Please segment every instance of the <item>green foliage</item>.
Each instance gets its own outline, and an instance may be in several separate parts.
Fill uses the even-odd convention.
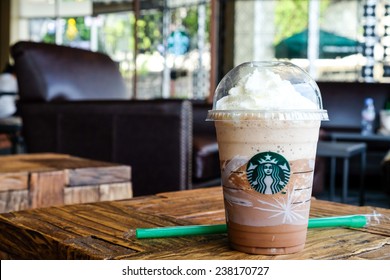
[[[162,35],[162,21],[163,15],[161,11],[154,11],[145,14],[141,16],[137,23],[137,28],[138,38],[137,43],[138,43],[137,47],[140,52],[148,52],[152,53],[157,50],[158,45],[161,44],[163,40]]]
[[[90,29],[90,28],[86,26],[85,22],[85,18],[83,17],[79,17],[75,18],[76,22],[76,26],[78,31],[79,37],[81,40],[85,41],[89,41],[91,36]]]
[[[198,28],[198,16],[197,7],[190,7],[185,18],[183,20],[183,25],[189,36],[192,38],[196,36]]]
[[[191,40],[191,45],[196,45],[196,42],[193,41],[197,39],[198,25],[198,8],[197,6],[193,6],[188,9],[186,17],[182,20],[183,25]],[[210,28],[211,14],[211,9],[210,5],[206,5],[206,40],[208,39],[209,35]]]
[[[105,23],[103,29],[102,39],[105,43],[105,51],[112,54],[116,53],[116,51],[131,52],[134,48],[134,39],[133,34],[135,18],[133,13],[124,13],[122,14],[108,14],[105,18]]]
[[[55,42],[55,34],[53,33],[46,33],[42,39],[42,42],[47,43],[49,43],[54,44]]]
[[[114,53],[117,51],[132,52],[134,49],[134,34],[135,14],[128,12],[121,13],[109,14],[105,15],[105,21],[103,29],[100,32],[99,50],[110,53]],[[144,53],[152,53],[157,51],[159,45],[163,43],[162,31],[163,25],[163,11],[159,10],[151,10],[147,11],[143,11],[137,22],[137,47],[139,52]],[[64,18],[65,22],[65,27],[64,42],[80,40],[85,41],[89,41],[91,37],[90,27],[86,25],[85,17],[75,17],[71,18]],[[193,42],[197,39],[198,25],[198,6],[187,7],[186,17],[182,18],[178,18],[181,16],[179,9],[172,10],[173,18],[171,22],[180,21]],[[210,18],[211,13],[210,5],[207,6],[206,27],[206,38],[209,34]],[[55,34],[46,33],[42,41],[50,43],[55,43]],[[195,41],[190,45],[196,45]]]
[[[308,26],[309,4],[310,0],[275,0],[277,1],[275,9],[275,39],[274,37],[275,44],[279,43],[282,40],[292,35],[300,32],[307,28]],[[330,5],[331,0],[320,0],[320,13],[326,9]]]

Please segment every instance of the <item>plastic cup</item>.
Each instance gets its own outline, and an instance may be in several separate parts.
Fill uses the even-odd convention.
[[[219,150],[221,174],[229,242],[232,248],[243,252],[255,254],[287,254],[297,252],[304,248],[308,224],[316,151],[321,120],[327,120],[327,112],[322,107],[321,95],[317,85],[304,70],[290,63],[282,62],[249,62],[240,65],[233,69],[222,79],[215,92],[213,108],[208,114],[208,119],[215,122]],[[281,80],[288,81],[297,93],[314,104],[314,108],[306,109],[299,108],[295,109],[290,106],[291,101],[280,100],[280,102],[268,99],[282,89],[271,86],[266,89],[265,96],[260,103],[260,108],[218,109],[218,102],[229,94],[231,90],[256,71],[269,71],[280,76]],[[268,81],[258,81],[262,83],[268,83]],[[249,102],[250,107],[256,107]]]
[[[390,110],[381,110],[380,113],[380,126],[379,133],[383,134],[384,135],[390,135]]]

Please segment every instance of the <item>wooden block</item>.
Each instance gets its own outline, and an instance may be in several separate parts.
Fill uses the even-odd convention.
[[[20,190],[27,189],[28,187],[28,172],[15,172],[11,173],[0,173],[0,191],[16,190]]]
[[[18,155],[0,156],[0,173],[7,173],[26,172],[43,171],[58,170],[58,169],[54,163],[58,163],[63,161],[70,157],[69,155],[57,154],[22,154]]]
[[[64,204],[64,189],[66,181],[66,173],[63,171],[54,171],[52,172],[42,172],[32,173],[30,176],[30,191],[29,196],[30,204],[31,208],[44,207],[59,205]]]
[[[131,172],[131,167],[114,163],[86,159],[63,154],[41,153],[37,154],[25,154],[6,156],[0,156],[0,192],[12,192],[9,194],[0,195],[1,211],[5,211],[21,210],[21,202],[18,203],[16,190],[26,190],[28,193],[28,208],[35,208],[66,204],[97,202],[103,200],[111,200],[132,198]],[[10,206],[10,201],[14,201],[15,207]]]
[[[102,184],[103,185],[88,186],[66,187],[64,190],[64,204],[89,203],[97,202],[102,201],[107,201],[127,199],[132,198],[132,186],[130,182],[124,182],[126,183]]]
[[[106,201],[119,200],[132,198],[133,194],[132,193],[132,185],[129,181],[125,183],[107,184],[103,184],[99,186],[100,196],[100,201]]]
[[[69,186],[88,185],[93,185],[110,183],[117,183],[126,182],[130,181],[130,167],[121,165],[115,166],[94,167],[71,169],[68,170],[69,174]]]
[[[66,187],[64,190],[64,204],[88,203],[96,202],[99,201],[100,197],[100,193],[99,188],[98,186],[82,186],[80,187]]]
[[[0,213],[3,213],[13,211],[17,211],[24,210],[29,208],[28,197],[28,190],[11,190],[9,191],[1,191],[0,194]]]

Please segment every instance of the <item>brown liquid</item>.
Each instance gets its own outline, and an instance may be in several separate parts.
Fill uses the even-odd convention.
[[[244,252],[255,254],[287,254],[297,252],[303,249],[305,244],[312,186],[316,149],[320,121],[278,121],[267,119],[256,121],[215,121],[219,148],[222,183],[224,187],[224,198],[229,240],[232,248]],[[271,152],[276,153],[284,157],[290,166],[291,175],[287,184],[280,192],[272,194],[266,194],[256,191],[249,181],[246,173],[248,163],[253,156],[265,152]]]
[[[244,252],[254,254],[288,254],[297,252],[303,249],[305,244],[307,228],[307,225],[284,225],[260,227],[244,226],[229,221],[228,226],[229,230],[228,235],[231,247],[234,249]]]
[[[228,229],[229,240],[232,248],[243,252],[255,254],[288,254],[300,251],[304,248],[306,238],[307,226],[307,222],[310,206],[311,190],[313,174],[313,167],[309,163],[313,159],[303,159],[290,162],[292,174],[289,182],[284,191],[273,195],[262,194],[254,190],[247,181],[245,171],[246,165],[239,168],[229,176],[230,186],[234,186],[234,188],[224,186],[225,205]],[[285,210],[290,207],[290,210]]]

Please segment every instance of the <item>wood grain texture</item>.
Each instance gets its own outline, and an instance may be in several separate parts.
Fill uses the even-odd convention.
[[[116,200],[127,199],[132,198],[133,194],[132,193],[132,184],[128,182],[124,182],[126,183],[110,183],[99,185],[99,201],[111,201]]]
[[[45,172],[31,173],[30,177],[29,196],[29,205],[33,208],[41,207],[45,207],[64,204],[64,188],[67,179],[64,171],[52,171],[50,172]]]
[[[0,156],[0,212],[16,211],[25,209],[68,204],[93,202],[109,200],[127,199],[132,197],[131,172],[130,166],[92,160],[61,154],[44,153],[42,154],[25,154],[6,156]],[[27,201],[25,197],[26,192],[16,192],[21,190],[27,191]]]
[[[123,168],[125,166],[113,163],[99,161],[76,157],[65,154],[41,153],[36,154],[25,154],[2,156],[0,158],[0,174],[5,173],[34,172],[39,172],[61,170],[71,169],[69,170],[80,169],[99,168],[104,167],[113,168],[118,167]],[[130,180],[130,173],[122,174],[120,175]],[[125,169],[130,169],[127,166]]]
[[[104,166],[75,168],[69,169],[68,173],[69,180],[68,184],[71,186],[87,185],[100,184],[111,183],[115,183],[129,181],[131,178],[130,174],[131,172],[129,166]]]
[[[92,186],[82,186],[64,187],[64,204],[88,203],[100,201],[108,201],[115,200],[128,199],[132,197],[132,184],[129,182],[120,183],[104,184]]]
[[[89,203],[99,201],[100,195],[99,190],[99,186],[82,186],[84,187],[79,187],[65,188],[64,191],[64,204],[83,203]]]
[[[222,191],[220,187],[209,188],[159,194],[152,196],[138,197],[126,200],[61,206],[0,214],[0,257],[20,259],[188,259],[319,259],[390,259],[390,222],[386,220],[379,224],[359,229],[342,228],[312,229],[308,231],[305,250],[295,254],[274,256],[252,255],[230,250],[226,234],[220,234],[170,238],[148,239],[137,239],[131,236],[132,230],[139,228],[171,226],[175,225],[220,223],[224,222]],[[354,206],[318,200],[312,200],[311,217],[378,212],[390,216],[390,209]]]
[[[29,195],[28,190],[11,190],[9,191],[4,191],[0,192],[0,213],[8,212],[13,211],[17,211],[24,210],[29,208]]]
[[[28,189],[28,179],[29,173],[27,172],[11,172],[9,173],[0,173],[0,192],[12,190],[19,190]]]

